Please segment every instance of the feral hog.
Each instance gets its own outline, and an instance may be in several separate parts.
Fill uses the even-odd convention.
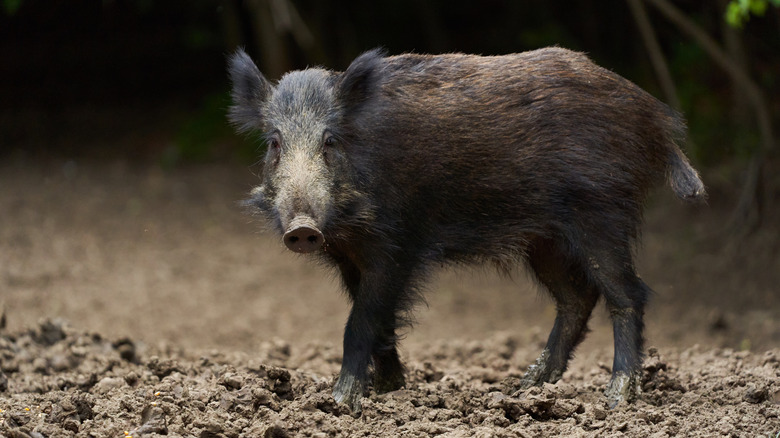
[[[584,337],[589,316],[600,296],[604,299],[613,322],[615,345],[613,373],[605,393],[612,407],[637,395],[643,355],[643,312],[650,290],[636,273],[631,249],[638,237],[646,192],[666,175],[674,192],[684,200],[700,200],[706,195],[703,184],[677,144],[686,132],[680,115],[626,79],[591,62],[585,55],[560,48],[548,48],[513,55],[486,57],[460,54],[387,56],[379,49],[362,54],[343,73],[316,68],[287,73],[277,84],[267,81],[243,50],[230,58],[233,103],[229,117],[240,132],[258,131],[267,143],[261,185],[253,190],[249,203],[278,230],[289,250],[313,254],[337,268],[352,304],[344,335],[342,368],[333,391],[335,399],[358,411],[373,368],[373,388],[380,393],[404,386],[404,369],[397,352],[397,330],[404,324],[432,269],[445,263],[492,262],[503,268],[524,264],[555,299],[558,314],[544,351],[523,377],[522,388],[560,380],[574,349]]]

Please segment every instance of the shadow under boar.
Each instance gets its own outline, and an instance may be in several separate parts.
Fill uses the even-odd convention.
[[[344,73],[315,68],[287,73],[277,84],[269,83],[241,49],[229,59],[233,104],[228,117],[240,132],[259,131],[267,143],[261,185],[254,189],[248,202],[278,230],[289,250],[313,254],[337,268],[352,305],[343,340],[343,364],[332,395],[358,412],[373,368],[373,389],[382,393],[404,386],[404,369],[397,352],[398,328],[409,322],[409,314],[433,268],[448,263],[492,262],[504,270],[523,263],[554,298],[558,313],[544,351],[523,377],[521,389],[561,379],[574,348],[584,339],[587,322],[599,296],[605,299],[613,325],[615,350],[612,376],[605,393],[611,407],[638,395],[643,353],[643,313],[650,289],[635,272],[632,248],[639,234],[644,200],[650,187],[666,175],[674,192],[683,200],[700,200],[706,195],[703,184],[676,143],[684,137],[685,125],[680,115],[626,79],[591,62],[585,55],[560,48],[547,48],[513,55],[486,57],[460,54],[387,56],[379,49],[358,56]]]

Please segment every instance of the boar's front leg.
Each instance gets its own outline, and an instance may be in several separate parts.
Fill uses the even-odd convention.
[[[333,391],[333,396],[337,402],[346,404],[356,413],[361,411],[360,401],[367,387],[369,366],[374,365],[374,389],[380,393],[400,389],[404,384],[404,368],[400,361],[396,347],[397,339],[395,332],[397,324],[397,313],[406,310],[402,307],[409,301],[403,299],[409,271],[403,272],[396,263],[386,263],[396,268],[391,270],[383,269],[381,264],[374,263],[372,268],[361,270],[349,260],[339,260],[339,266],[344,284],[348,292],[353,304],[345,329],[343,345],[343,359],[341,371]]]

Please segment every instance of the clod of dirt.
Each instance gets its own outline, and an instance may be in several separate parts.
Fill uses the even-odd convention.
[[[546,384],[541,388],[532,388],[524,393],[520,391],[516,393],[517,397],[495,397],[498,401],[497,406],[504,410],[508,416],[515,421],[519,420],[521,416],[527,414],[537,420],[564,419],[569,417],[576,413],[580,413],[584,411],[582,403],[575,400],[570,400],[565,397],[573,398],[569,387],[558,388],[550,384]],[[496,406],[495,402],[491,405]]]
[[[112,344],[113,348],[117,350],[121,358],[129,362],[135,363],[137,361],[136,352],[136,348],[135,343],[131,340],[127,338],[122,338]]]
[[[163,409],[157,406],[147,405],[143,410],[141,414],[141,421],[142,425],[131,432],[130,435],[135,436],[140,436],[154,433],[167,435],[168,431],[166,414]]]
[[[6,392],[8,388],[8,380],[5,374],[0,370],[0,392]]]
[[[51,346],[64,339],[65,339],[66,335],[64,330],[65,322],[56,320],[54,321],[47,319],[40,323],[39,327],[34,336],[34,340],[39,343],[46,346]]]
[[[263,435],[264,438],[287,438],[291,436],[285,427],[279,424],[268,427]]]
[[[763,386],[758,388],[754,385],[750,383],[744,396],[744,400],[750,403],[756,404],[761,403],[769,399],[770,395],[768,386]]]
[[[112,377],[108,376],[110,377],[105,377],[98,381],[92,389],[93,392],[97,394],[108,394],[113,391],[120,389],[127,385],[127,383],[125,379],[121,377]]]
[[[184,372],[179,367],[178,363],[172,359],[161,359],[156,356],[152,356],[147,365],[148,369],[156,376],[162,379],[163,378],[168,376],[174,372]]]
[[[232,389],[234,390],[241,389],[244,380],[242,376],[230,372],[226,372],[220,379],[220,384],[224,386],[228,389]]]
[[[311,395],[308,399],[303,402],[302,409],[312,411],[319,411],[336,416],[338,416],[349,413],[349,409],[344,406],[337,403],[330,394],[316,393]]]
[[[293,392],[291,382],[291,375],[289,371],[285,369],[277,367],[265,367],[266,375],[271,383],[271,390],[282,399],[287,400],[293,400]]]
[[[80,392],[65,395],[59,402],[52,405],[48,420],[50,423],[59,424],[65,430],[75,433],[79,431],[81,425],[84,421],[93,419],[94,415],[93,408],[95,404],[95,400],[92,395]]]

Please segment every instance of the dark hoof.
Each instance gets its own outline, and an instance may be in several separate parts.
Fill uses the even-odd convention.
[[[517,389],[524,390],[528,389],[534,386],[540,386],[544,383],[555,383],[563,376],[563,370],[557,369],[553,369],[549,363],[549,353],[547,349],[545,349],[533,364],[531,364],[526,372],[521,379]]]
[[[341,375],[335,385],[332,393],[334,398],[337,403],[345,405],[350,408],[353,413],[358,414],[362,411],[362,407],[360,402],[363,396],[363,385],[354,376],[348,375]]]
[[[605,394],[609,408],[613,409],[618,406],[621,402],[631,402],[635,401],[640,391],[640,373],[615,372],[605,390]]]

